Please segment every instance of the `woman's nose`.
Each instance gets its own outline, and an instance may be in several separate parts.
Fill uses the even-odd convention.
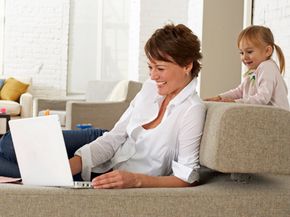
[[[157,70],[153,69],[150,71],[150,76],[151,80],[157,80],[158,76]]]

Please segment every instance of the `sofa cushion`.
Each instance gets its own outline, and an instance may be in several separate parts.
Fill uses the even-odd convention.
[[[286,110],[271,106],[251,105],[247,104],[229,103],[218,103],[210,102],[206,103],[207,109],[207,114],[200,149],[200,163],[204,166],[221,172],[232,173],[262,173],[285,174],[290,174],[290,121],[290,112]]]
[[[0,100],[0,108],[6,108],[6,114],[8,114],[12,116],[14,116],[19,115],[21,111],[21,107],[19,103],[14,101],[8,100]]]
[[[29,84],[24,83],[13,78],[10,78],[6,80],[4,85],[2,88],[0,93],[1,99],[6,100],[18,101],[21,95],[21,94],[25,93],[27,89],[29,86]]]
[[[113,89],[116,85],[119,82],[117,81],[110,81],[96,80],[92,80],[88,82],[88,83],[86,91],[86,98],[85,98],[87,102],[102,102],[106,101],[106,100],[111,93]]]
[[[251,182],[247,184],[232,182],[227,174],[209,173],[201,176],[202,180],[204,184],[196,187],[174,188],[156,188],[96,190],[92,189],[70,189],[51,187],[42,187],[14,184],[0,184],[0,204],[1,216],[39,216],[43,217],[47,216],[62,217],[66,216],[105,217],[289,217],[290,209],[290,176],[258,175],[253,176]]]
[[[127,95],[128,89],[128,85],[129,81],[127,80],[122,80],[120,81],[119,81],[113,89],[110,94],[107,98],[106,101],[121,101],[125,100]]]

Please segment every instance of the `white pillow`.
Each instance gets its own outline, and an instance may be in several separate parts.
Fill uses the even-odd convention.
[[[123,80],[119,82],[118,82],[114,88],[113,89],[109,96],[107,97],[106,101],[121,101],[125,100],[127,95],[128,89],[128,85],[129,81],[127,80]]]

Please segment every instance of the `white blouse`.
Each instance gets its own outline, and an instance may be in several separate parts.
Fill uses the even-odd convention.
[[[82,157],[82,176],[84,180],[90,180],[90,176],[91,172],[101,173],[113,168],[116,169],[145,174],[153,176],[162,176],[173,175],[189,183],[195,182],[199,178],[197,171],[199,167],[199,146],[203,128],[206,109],[195,90],[197,82],[195,78],[174,98],[169,102],[162,120],[158,126],[152,129],[146,130],[141,126],[154,120],[157,116],[164,97],[158,94],[156,83],[150,79],[144,82],[142,89],[131,103],[129,107],[111,131],[106,133],[92,142],[82,147],[75,153]]]

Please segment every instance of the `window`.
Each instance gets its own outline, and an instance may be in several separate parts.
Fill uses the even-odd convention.
[[[84,93],[88,81],[97,79],[106,80],[115,80],[126,79],[128,76],[128,67],[129,27],[129,18],[130,0],[81,0],[83,1],[71,0],[70,17],[69,46],[68,77],[68,94]]]

